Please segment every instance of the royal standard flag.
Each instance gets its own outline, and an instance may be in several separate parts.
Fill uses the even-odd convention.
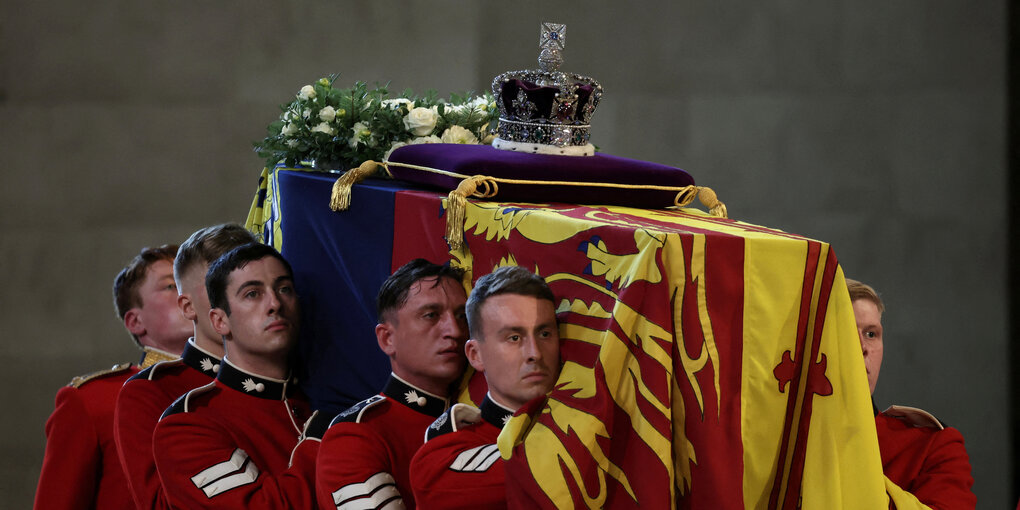
[[[394,266],[416,256],[448,254],[475,279],[504,264],[521,265],[543,276],[557,295],[564,365],[553,392],[512,419],[500,437],[500,448],[507,463],[507,498],[512,508],[816,508],[837,509],[884,508],[888,506],[864,366],[843,274],[829,244],[690,210],[642,210],[630,208],[467,202],[463,249],[449,252],[443,237],[445,202],[433,192],[400,193],[395,203]]]

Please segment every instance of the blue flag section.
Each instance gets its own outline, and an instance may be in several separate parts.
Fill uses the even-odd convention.
[[[379,287],[391,272],[391,255],[393,248],[394,198],[397,191],[407,189],[407,184],[381,180],[370,180],[356,186],[350,209],[339,214],[329,209],[331,190],[337,176],[277,168],[271,184],[279,189],[269,191],[279,201],[271,206],[278,211],[282,243],[277,239],[282,253],[292,266],[303,311],[303,321],[296,363],[300,385],[311,400],[314,408],[337,412],[380,391],[389,373],[389,359],[379,350],[373,330],[377,322],[375,300]]]

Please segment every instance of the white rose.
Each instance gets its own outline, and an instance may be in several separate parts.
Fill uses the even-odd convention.
[[[330,135],[334,134],[334,129],[325,122],[321,122],[310,130],[313,132],[321,132]]]
[[[485,97],[481,96],[478,96],[468,103],[472,107],[484,111],[488,108],[489,104]]]
[[[281,132],[284,136],[291,137],[298,133],[298,127],[291,123],[287,123],[283,128]]]
[[[316,95],[316,93],[313,86],[309,85],[306,85],[301,88],[299,94],[296,96],[300,99],[308,100],[313,99]]]
[[[420,137],[430,134],[435,127],[438,120],[438,113],[436,107],[428,108],[418,107],[413,109],[404,117],[403,121],[406,129],[416,136]]]
[[[371,132],[368,128],[368,125],[363,122],[357,122],[352,126],[353,136],[348,141],[348,145],[352,148],[356,148],[358,144],[363,144],[367,138],[371,137]]]
[[[334,120],[336,116],[336,110],[331,106],[326,106],[320,110],[318,115],[319,119],[325,122],[330,122]]]
[[[396,98],[394,99],[386,99],[381,102],[382,106],[388,109],[393,110],[399,109],[402,106],[406,105],[408,110],[409,111],[415,108],[414,102],[408,99],[404,98]]]
[[[438,136],[432,135],[415,138],[406,143],[409,145],[425,144],[438,143],[442,143],[442,140]]]
[[[441,137],[441,141],[444,143],[469,144],[479,144],[477,137],[469,130],[460,126],[454,125],[444,131]]]
[[[399,142],[394,142],[384,155],[383,159],[388,160],[393,151],[401,147],[408,145],[406,142],[398,141]]]

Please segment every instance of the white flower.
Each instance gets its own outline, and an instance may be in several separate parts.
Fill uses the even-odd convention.
[[[334,134],[335,130],[325,122],[321,122],[310,130],[313,132],[321,132],[330,135]]]
[[[291,148],[296,148],[299,142],[296,140],[292,139],[286,141],[286,145]]]
[[[288,137],[292,137],[298,133],[298,127],[292,123],[287,123],[283,128],[280,133]]]
[[[353,136],[348,141],[348,145],[352,148],[356,148],[358,144],[364,144],[365,140],[371,137],[371,132],[367,124],[363,122],[357,122],[352,126],[353,132]]]
[[[388,109],[393,110],[399,109],[402,106],[406,105],[408,110],[409,111],[415,108],[414,102],[408,99],[404,98],[395,98],[393,99],[386,99],[381,102],[382,106]]]
[[[478,144],[479,142],[476,136],[467,129],[461,126],[453,125],[444,131],[441,137],[441,141],[444,143],[469,144]]]
[[[408,144],[402,141],[398,141],[393,143],[384,155],[383,159],[388,160],[393,151]]]
[[[309,118],[311,113],[310,109],[305,109],[302,113],[303,118],[307,119]]]
[[[408,145],[426,144],[437,143],[442,143],[442,141],[439,137],[434,135],[418,137],[407,142]]]
[[[318,115],[319,119],[325,122],[330,122],[334,120],[336,116],[336,110],[331,106],[326,106],[320,110]]]
[[[299,94],[296,96],[300,99],[308,100],[313,99],[316,95],[316,93],[313,86],[309,85],[306,85],[301,88]]]
[[[484,96],[478,96],[468,103],[470,106],[483,111],[487,110],[489,106],[489,103]]]
[[[428,108],[418,107],[413,109],[404,117],[403,121],[406,129],[416,136],[424,136],[430,134],[435,127],[439,117],[436,107]]]

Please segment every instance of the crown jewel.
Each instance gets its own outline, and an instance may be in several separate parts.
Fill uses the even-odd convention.
[[[508,71],[495,77],[491,86],[500,114],[494,148],[547,154],[594,155],[594,146],[590,144],[590,120],[602,96],[602,86],[590,77],[558,71],[563,62],[562,52],[566,41],[566,28],[564,24],[542,23],[539,43],[541,50],[538,58],[540,70]]]

